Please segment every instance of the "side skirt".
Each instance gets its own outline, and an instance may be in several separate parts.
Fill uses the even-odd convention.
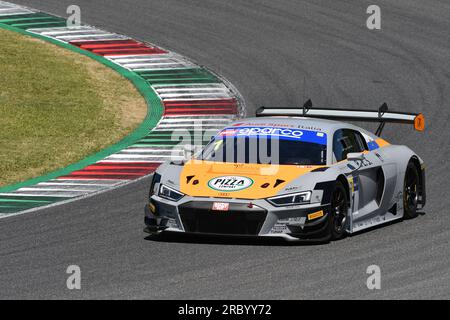
[[[388,223],[397,220],[399,220],[404,216],[399,214],[395,215],[389,212],[384,213],[386,214],[379,215],[359,222],[354,224],[351,232],[348,233],[354,233],[380,225]]]
[[[351,211],[349,224],[347,232],[350,234],[354,233],[380,225],[388,223],[393,221],[402,219],[404,215],[403,200],[403,193],[399,192],[396,198],[397,200],[389,210],[367,218],[358,221],[354,221],[354,216],[357,212],[354,211],[354,208],[358,208],[357,197],[353,198],[352,200],[350,211]],[[378,212],[379,210],[373,210]]]

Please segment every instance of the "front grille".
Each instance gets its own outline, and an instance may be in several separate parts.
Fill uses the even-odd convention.
[[[242,204],[230,203],[229,211],[212,211],[213,202],[189,202],[179,207],[179,212],[184,228],[186,232],[192,232],[218,234],[245,235],[258,235],[259,232],[266,218],[267,212],[266,210],[256,206],[249,208],[247,204]]]

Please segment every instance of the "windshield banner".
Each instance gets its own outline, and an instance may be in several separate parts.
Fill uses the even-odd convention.
[[[324,145],[328,144],[327,143],[327,137],[326,133],[322,132],[307,130],[297,129],[293,128],[267,127],[260,127],[253,126],[249,127],[230,127],[223,130],[219,133],[218,138],[229,137],[237,137],[266,138],[270,137],[273,138],[277,138],[281,140],[292,140],[313,143]]]

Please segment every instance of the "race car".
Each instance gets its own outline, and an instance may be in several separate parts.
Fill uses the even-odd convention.
[[[379,137],[386,122],[414,124],[415,130],[424,131],[425,117],[421,114],[390,112],[384,103],[377,111],[313,108],[309,99],[302,108],[259,108],[255,117],[235,121],[216,134],[203,149],[188,160],[181,162],[167,162],[161,165],[154,174],[150,186],[149,202],[145,207],[145,232],[155,234],[170,232],[235,236],[279,237],[287,240],[320,241],[336,240],[359,231],[399,219],[414,218],[425,205],[426,199],[425,172],[424,161],[408,147],[401,145],[394,145]],[[342,121],[356,121],[380,122],[376,134]]]

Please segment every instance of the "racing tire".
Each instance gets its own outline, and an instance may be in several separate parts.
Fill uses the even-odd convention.
[[[338,240],[344,237],[346,231],[346,227],[348,220],[348,203],[347,194],[344,186],[341,181],[336,181],[336,184],[331,196],[330,208],[328,222],[329,233],[331,240]]]
[[[418,206],[418,201],[419,179],[419,174],[416,166],[411,162],[409,162],[406,169],[403,190],[403,196],[404,218],[407,219],[412,219],[418,216],[417,208]]]

